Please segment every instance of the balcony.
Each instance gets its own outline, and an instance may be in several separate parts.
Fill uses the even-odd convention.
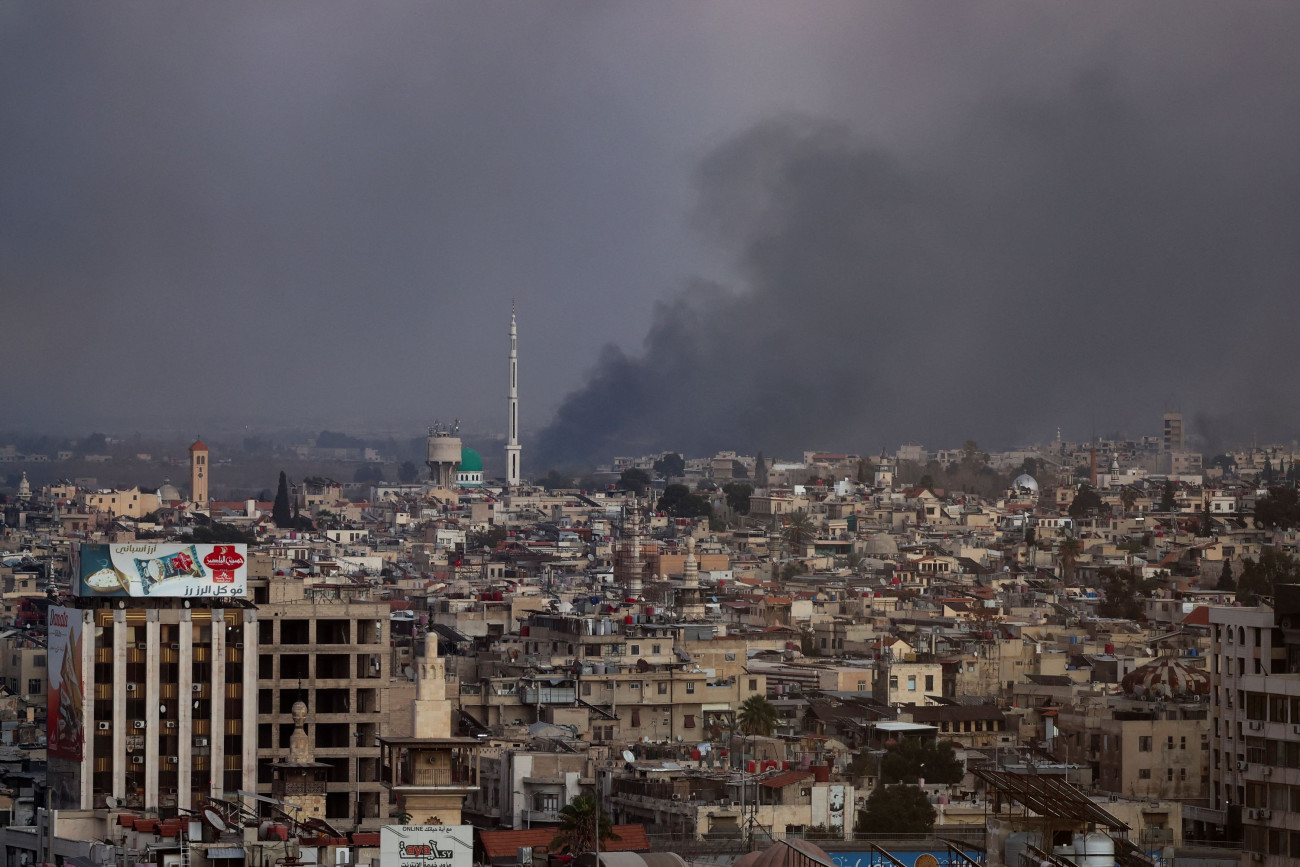
[[[576,698],[576,688],[571,687],[525,687],[519,692],[522,703],[530,705],[539,704],[572,704]]]

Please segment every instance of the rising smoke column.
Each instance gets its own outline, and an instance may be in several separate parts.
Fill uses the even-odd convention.
[[[1141,110],[1114,78],[1091,73],[1051,99],[1001,99],[913,153],[894,152],[843,126],[806,118],[784,118],[751,128],[710,155],[699,168],[699,222],[737,262],[738,286],[691,285],[659,309],[639,354],[608,347],[585,384],[567,397],[539,442],[543,465],[597,460],[669,447],[699,455],[723,447],[782,454],[813,447],[870,451],[911,438],[943,446],[974,438],[993,446],[1046,438],[1058,424],[1074,437],[1085,437],[1094,419],[1135,433],[1155,431],[1163,401],[1177,400],[1185,410],[1240,416],[1260,412],[1280,436],[1294,429],[1298,361],[1286,338],[1300,266],[1300,172],[1289,155],[1300,142],[1294,123],[1278,123],[1254,140],[1209,134],[1212,114],[1193,104]],[[1291,311],[1275,319],[1258,311]]]

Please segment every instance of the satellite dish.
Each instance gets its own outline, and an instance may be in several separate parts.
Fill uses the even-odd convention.
[[[225,832],[228,827],[226,821],[214,810],[210,808],[204,808],[201,813],[203,820],[219,833]]]
[[[631,763],[635,761],[635,756],[633,752],[629,750],[625,750],[622,752],[622,756],[625,762]]]
[[[112,796],[107,796],[105,799],[106,806],[110,809],[116,809],[122,806],[122,800]]]

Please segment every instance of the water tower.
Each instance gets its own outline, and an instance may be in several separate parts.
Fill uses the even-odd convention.
[[[437,423],[429,429],[426,462],[430,469],[430,479],[435,487],[445,489],[453,488],[456,470],[462,459],[462,443],[458,436],[459,424],[458,419],[450,429]]]

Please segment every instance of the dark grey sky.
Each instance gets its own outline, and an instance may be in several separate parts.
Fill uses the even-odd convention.
[[[504,428],[505,326],[512,297],[520,305],[524,427],[540,432],[572,394],[543,440],[555,458],[633,450],[633,446],[872,449],[902,439],[1011,442],[1097,426],[1154,432],[1159,412],[1173,401],[1215,435],[1294,435],[1300,232],[1300,53],[1293,48],[1300,10],[1294,3],[852,3],[7,3],[0,6],[0,276],[6,349],[5,426],[191,430],[273,424],[393,429],[457,415],[483,431]]]

